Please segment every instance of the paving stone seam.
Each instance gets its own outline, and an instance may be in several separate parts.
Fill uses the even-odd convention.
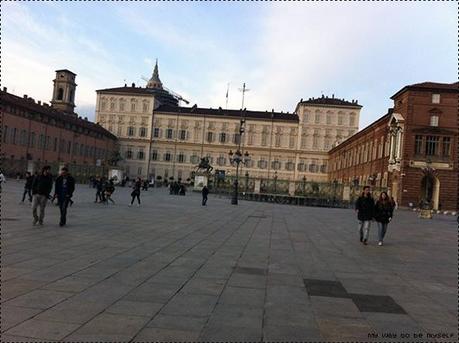
[[[201,337],[207,327],[208,327],[209,321],[217,306],[221,297],[225,290],[228,286],[229,281],[234,272],[234,267],[227,279],[221,292],[220,293],[214,306],[212,309],[211,313],[204,325],[201,329],[198,337]],[[258,224],[261,220],[260,218],[255,218],[258,219],[256,224],[255,224],[249,237],[241,250],[241,254],[240,252],[238,259],[237,257],[237,261],[239,261],[248,245],[256,229]],[[237,267],[237,263],[236,261],[236,265]]]
[[[162,309],[166,307],[167,305],[180,290],[186,285],[188,281],[187,281],[176,291],[174,295],[170,297],[169,301],[164,304],[157,312],[137,333],[132,339],[131,341],[135,339],[135,338],[142,330],[146,328],[149,323],[159,314],[160,314]],[[223,240],[219,247],[223,246],[241,227],[245,223],[244,219],[238,226],[234,228],[231,234]],[[191,248],[187,250],[184,254],[195,247],[199,245],[202,241],[206,240],[217,232],[220,232],[224,226],[218,228],[203,239]],[[216,250],[206,259],[189,279],[190,281],[195,274],[201,269],[203,265],[205,265],[212,256],[215,255],[218,249],[214,249]],[[229,216],[230,219],[226,221],[226,224],[229,224],[232,217],[233,216]],[[248,208],[245,212],[249,212]],[[245,216],[241,216],[242,219]]]
[[[201,226],[196,224],[197,228],[197,229],[177,239],[169,244],[156,250],[150,255],[149,255],[141,260],[143,260],[149,257],[150,257],[160,251],[169,247],[174,244],[178,241],[183,239],[192,234],[201,230],[202,230]],[[96,262],[96,264],[104,261],[133,249],[137,247],[133,247],[133,248],[128,249],[125,251],[123,251],[118,254],[113,255],[101,261]],[[89,267],[84,269],[83,269],[76,272],[72,274],[68,275],[63,278],[56,280],[50,282],[49,285],[50,284],[56,281],[63,279],[79,272],[86,269],[91,268]],[[98,284],[111,277],[112,276],[108,276],[100,281],[93,285],[88,287],[89,288],[97,285]],[[87,321],[80,326],[81,327],[98,315],[104,312],[106,310],[103,310]],[[34,318],[40,314],[44,312],[44,311],[42,311],[34,316],[29,318],[25,321],[30,320]],[[176,258],[167,265],[162,268],[163,269],[167,267],[168,265],[172,263],[184,253],[183,253]],[[23,321],[9,328],[8,330],[12,329],[17,326],[23,323]],[[45,310],[45,311],[48,310],[54,307],[59,304],[55,304],[55,305]],[[129,268],[129,266],[126,267],[119,271],[120,272],[125,269]],[[181,229],[179,228],[178,228],[172,232],[170,233],[172,233]],[[9,299],[8,300],[12,300],[20,296],[19,294],[19,296]],[[63,300],[63,301],[67,300],[73,297],[73,296]],[[48,284],[37,287],[37,289],[44,286]],[[214,234],[212,233],[207,236],[203,240],[207,238],[208,236]],[[140,286],[141,284],[134,288],[134,289]],[[141,261],[138,261],[133,264],[140,262]],[[77,297],[78,294],[73,295]],[[143,246],[143,243],[139,244]],[[51,321],[55,321],[56,320],[49,320]],[[115,302],[119,300],[118,298]],[[230,220],[226,220],[227,222]],[[75,330],[75,331],[79,329],[79,328]],[[217,230],[214,231],[218,231],[218,228]],[[199,243],[195,244],[198,245]],[[71,332],[69,335],[72,334]],[[188,249],[189,250],[192,248]]]

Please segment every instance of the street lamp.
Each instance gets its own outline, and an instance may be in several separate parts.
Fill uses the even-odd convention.
[[[307,180],[305,175],[304,175],[302,180],[303,180],[302,186],[303,190],[302,188],[303,192],[303,196],[307,195],[306,194],[306,180]]]
[[[246,171],[245,176],[245,191],[247,194],[248,190],[249,176],[249,175],[248,171]]]
[[[278,178],[277,171],[275,171],[274,176],[274,192],[276,195],[277,191],[277,180]]]
[[[234,191],[233,196],[231,202],[231,204],[236,205],[238,204],[238,186],[239,170],[239,166],[241,163],[246,164],[250,161],[249,153],[246,151],[243,155],[241,152],[239,148],[238,149],[234,154],[231,149],[229,152],[229,156],[230,162],[231,164],[236,166],[236,177],[234,183]]]

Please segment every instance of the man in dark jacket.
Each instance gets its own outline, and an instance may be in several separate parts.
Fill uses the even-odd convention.
[[[207,200],[208,198],[209,190],[207,186],[204,186],[202,189],[202,206],[206,206]]]
[[[32,202],[32,189],[33,177],[30,172],[27,172],[26,175],[26,180],[24,188],[22,203],[24,203],[26,196],[27,195],[29,199],[29,202]]]
[[[37,225],[37,221],[41,225],[43,225],[45,207],[52,189],[53,179],[52,181],[52,176],[50,173],[50,166],[43,166],[41,174],[34,177],[32,185],[32,203],[33,221],[33,225]],[[39,215],[37,215],[37,210],[38,206],[40,209]]]
[[[374,200],[371,195],[369,186],[365,186],[362,194],[357,200],[355,205],[355,209],[357,213],[359,224],[360,243],[361,241],[365,245],[367,245],[369,234],[370,225],[374,215],[374,204],[375,206]]]
[[[67,167],[62,167],[60,176],[56,179],[55,186],[55,195],[58,200],[58,205],[60,209],[60,221],[59,225],[62,226],[66,225],[66,219],[67,209],[75,188],[75,181],[73,177],[69,173]]]

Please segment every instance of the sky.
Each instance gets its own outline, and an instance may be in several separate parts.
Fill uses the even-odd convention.
[[[126,83],[145,86],[144,77],[150,78],[157,58],[162,84],[200,107],[225,108],[227,87],[229,83],[228,108],[241,109],[242,94],[240,90],[246,82],[245,107],[252,110],[294,111],[299,100],[323,95],[351,100],[355,99],[363,106],[359,126],[363,128],[386,113],[392,105],[391,96],[406,85],[428,81],[451,83],[457,81],[458,3],[450,2],[137,2],[2,2],[2,42],[1,87],[8,87],[8,92],[21,96],[25,94],[37,100],[50,102],[56,69],[68,69],[77,74],[76,112],[94,121],[95,115],[96,90],[122,86]]]

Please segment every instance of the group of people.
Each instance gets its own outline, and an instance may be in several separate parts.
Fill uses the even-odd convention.
[[[395,202],[386,192],[382,192],[376,202],[374,200],[370,192],[370,186],[365,186],[361,195],[357,200],[355,204],[355,209],[357,213],[357,217],[359,222],[358,226],[359,230],[360,240],[364,245],[368,244],[369,233],[372,220],[376,221],[378,228],[378,245],[382,247],[387,230],[389,222],[391,222],[395,206]]]
[[[41,171],[41,173],[37,173],[33,176],[28,172],[26,176],[26,182],[22,201],[24,202],[26,195],[29,196],[29,199],[32,203],[33,225],[43,225],[45,210],[48,200],[52,200],[57,199],[57,204],[60,210],[60,217],[59,226],[66,226],[67,209],[72,200],[73,193],[75,189],[75,180],[70,174],[67,167],[63,167],[59,175],[54,182],[54,195],[52,198],[51,193],[53,186],[53,179],[50,166],[44,166]]]
[[[184,184],[179,181],[174,181],[176,182],[171,182],[169,185],[169,190],[171,195],[186,195],[186,188]]]
[[[109,201],[115,204],[115,202],[112,198],[112,194],[114,193],[115,189],[114,183],[112,179],[107,179],[103,177],[96,177],[93,182],[94,186],[96,189],[96,197],[94,202],[97,203],[108,204]]]

